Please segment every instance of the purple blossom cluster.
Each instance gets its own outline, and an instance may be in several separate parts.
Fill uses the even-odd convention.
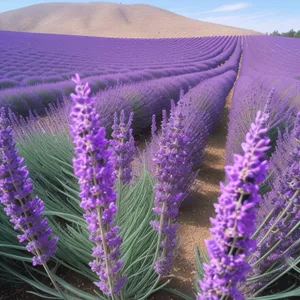
[[[187,161],[189,140],[184,132],[183,121],[185,117],[182,113],[176,111],[173,104],[173,108],[171,111],[169,122],[164,118],[162,122],[162,133],[159,145],[159,149],[154,160],[157,167],[156,178],[157,182],[154,188],[155,192],[155,206],[153,210],[158,217],[158,219],[151,222],[152,227],[159,232],[160,239],[159,240],[160,244],[159,255],[154,267],[155,271],[162,276],[167,275],[172,267],[173,256],[176,245],[176,233],[178,225],[173,219],[177,217],[180,202],[182,195],[180,191],[181,183],[184,178],[186,171],[189,166]]]
[[[124,110],[126,115],[133,111],[135,114],[133,125],[134,132],[139,133],[144,129],[150,127],[153,115],[160,116],[163,109],[170,110],[170,100],[172,99],[177,103],[180,98],[180,90],[186,91],[195,87],[205,80],[217,78],[225,74],[227,78],[232,77],[227,74],[238,70],[240,56],[241,54],[241,47],[238,42],[236,47],[230,51],[226,57],[227,60],[221,66],[207,70],[191,72],[186,74],[175,76],[157,79],[120,86],[118,88],[102,91],[96,96],[101,100],[97,106],[97,110],[102,112],[103,116],[103,123],[106,127],[111,125],[111,115],[116,111]],[[200,95],[195,92],[195,96]]]
[[[234,165],[225,167],[227,182],[225,186],[221,184],[221,195],[215,205],[216,215],[216,219],[211,219],[212,227],[211,229],[212,239],[205,242],[210,260],[209,264],[204,264],[204,279],[198,282],[203,293],[198,293],[197,300],[216,299],[244,299],[244,297],[238,289],[238,285],[246,280],[246,275],[250,270],[250,266],[245,260],[248,255],[256,248],[255,240],[250,239],[255,230],[256,205],[260,202],[259,185],[266,177],[268,168],[268,161],[264,159],[264,154],[269,148],[268,144],[270,140],[266,137],[267,129],[266,125],[268,118],[268,114],[259,111],[256,116],[255,122],[251,124],[250,129],[242,146],[244,153],[243,155],[234,155]]]
[[[112,153],[108,148],[109,144],[105,137],[105,128],[101,127],[99,116],[96,112],[94,104],[94,98],[90,97],[90,89],[87,83],[83,85],[78,74],[73,80],[76,84],[76,94],[71,94],[73,105],[71,113],[71,132],[75,148],[75,152],[76,156],[73,160],[74,170],[75,175],[79,178],[81,204],[80,205],[85,211],[84,215],[90,231],[90,240],[96,244],[93,248],[92,255],[95,259],[89,264],[91,268],[99,277],[100,281],[95,283],[105,295],[111,295],[119,293],[125,283],[126,277],[120,274],[123,263],[120,259],[120,247],[122,240],[118,232],[120,227],[114,225],[114,219],[117,212],[116,199],[116,193],[114,189],[116,178],[113,164],[111,159]]]
[[[33,266],[41,265],[48,261],[50,257],[54,255],[56,251],[57,237],[51,237],[53,231],[49,226],[47,219],[43,217],[44,205],[43,201],[36,196],[33,196],[33,186],[29,177],[29,173],[23,159],[19,154],[13,136],[12,128],[8,124],[5,114],[4,108],[1,108],[0,113],[0,199],[0,203],[5,206],[4,210],[10,219],[10,222],[14,224],[14,229],[23,233],[17,236],[20,243],[27,242],[26,249],[33,254]]]
[[[120,120],[118,125],[118,115],[115,111],[114,118],[114,123],[112,127],[113,131],[112,134],[112,138],[113,138],[110,142],[113,152],[112,157],[115,169],[120,180],[125,184],[130,182],[132,178],[132,163],[134,159],[134,155],[136,151],[135,146],[134,139],[131,126],[133,119],[133,113],[130,114],[129,118],[127,123],[125,123],[125,115],[123,109],[120,114]]]
[[[262,274],[275,264],[284,260],[299,250],[299,243],[300,233],[299,229],[300,215],[300,127],[300,114],[299,112],[293,130],[288,136],[288,141],[293,147],[286,162],[286,168],[282,169],[281,175],[277,177],[272,184],[272,191],[265,195],[263,201],[271,204],[271,216],[260,232],[258,239],[258,246],[250,261],[252,266],[251,275],[257,276]],[[250,293],[258,287],[263,285],[271,279],[271,275],[268,278],[260,278],[259,282],[251,281],[247,286],[247,292]],[[279,273],[274,273],[272,276],[275,277]],[[278,145],[279,151],[282,145]]]
[[[197,174],[198,173],[193,171],[193,168],[199,167],[203,160],[204,150],[207,144],[209,135],[210,135],[219,121],[224,108],[227,96],[231,89],[236,78],[236,71],[230,70],[225,73],[206,80],[202,82],[195,87],[189,90],[186,94],[180,93],[181,99],[176,108],[176,112],[189,117],[183,119],[184,133],[189,137],[188,156],[188,166],[181,182],[181,191],[183,195],[180,202],[184,202],[188,197]],[[163,111],[163,123],[161,127],[162,133],[158,132],[153,118],[152,121],[152,139],[145,151],[145,158],[147,167],[154,175],[156,170],[156,166],[150,158],[154,157],[159,148],[160,137],[164,135],[164,131],[167,126],[167,122],[166,111]]]

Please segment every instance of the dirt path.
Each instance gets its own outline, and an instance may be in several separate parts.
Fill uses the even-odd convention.
[[[195,299],[193,292],[194,279],[195,277],[194,250],[195,244],[199,247],[201,252],[204,248],[204,240],[209,237],[209,231],[210,223],[209,218],[214,215],[214,210],[213,203],[216,201],[219,194],[219,182],[223,180],[224,176],[224,161],[229,109],[233,90],[227,96],[226,104],[221,120],[214,133],[210,136],[207,148],[205,152],[204,164],[200,170],[196,184],[199,191],[194,194],[190,202],[182,207],[179,216],[179,246],[172,274],[172,281],[170,286],[178,290]],[[154,300],[182,299],[181,297],[159,292],[161,293],[150,298]]]

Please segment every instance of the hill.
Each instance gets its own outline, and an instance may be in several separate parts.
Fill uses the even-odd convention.
[[[44,3],[0,13],[0,30],[31,32],[95,36],[112,37],[142,37],[146,38],[171,37],[189,37],[223,35],[246,35],[261,34],[254,31],[194,20],[153,6],[141,4],[128,5],[102,2],[94,2],[92,3]]]

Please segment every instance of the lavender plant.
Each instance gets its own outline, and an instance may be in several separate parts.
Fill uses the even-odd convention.
[[[68,129],[63,126],[56,126],[60,117],[64,118],[65,108],[57,120],[57,114],[50,113],[47,119],[31,120],[25,120],[20,123],[12,118],[15,125],[23,128],[15,128],[18,138],[18,147],[28,166],[34,180],[35,189],[44,200],[47,205],[47,216],[55,233],[60,236],[57,255],[54,259],[68,269],[72,269],[75,278],[85,278],[85,282],[99,281],[98,275],[91,270],[88,266],[92,252],[91,248],[96,245],[89,239],[90,233],[82,217],[84,211],[80,206],[78,179],[73,175],[72,159],[74,151]],[[24,281],[38,289],[32,293],[44,298],[49,296],[58,298],[71,296],[75,299],[91,300],[112,298],[117,299],[146,299],[154,292],[162,288],[168,281],[160,285],[158,276],[153,269],[157,245],[158,235],[149,224],[154,217],[153,210],[153,179],[143,166],[134,182],[130,185],[121,185],[118,190],[118,201],[122,194],[122,199],[118,205],[118,210],[115,216],[116,223],[120,228],[120,232],[124,240],[122,244],[121,259],[124,263],[122,268],[128,277],[122,290],[122,294],[108,296],[102,295],[96,291],[89,293],[68,283],[62,277],[54,276],[58,283],[64,287],[63,297],[41,281],[36,282],[29,276],[25,276],[10,265],[8,258],[13,257],[23,262],[29,271],[40,276],[45,276],[44,273],[29,267],[26,263],[28,259],[22,254],[14,243],[13,234],[6,226],[0,228],[0,244],[5,246],[5,250],[0,259],[0,279],[7,273],[12,278]],[[6,224],[3,216],[0,212],[0,222]]]
[[[300,221],[300,180],[299,176],[300,168],[300,113],[298,113],[293,129],[286,137],[290,145],[288,148],[293,148],[284,164],[286,168],[282,169],[281,176],[278,176],[272,183],[272,190],[268,194],[264,195],[263,201],[270,204],[269,207],[273,207],[263,221],[259,225],[259,229],[256,233],[257,239],[257,248],[249,260],[251,267],[250,277],[247,283],[244,287],[244,290],[247,295],[257,295],[269,286],[274,278],[275,278],[287,268],[287,259],[294,256],[295,253],[299,252],[299,243],[300,233],[299,229]],[[277,151],[281,152],[282,145],[278,144]],[[281,143],[285,144],[285,140],[281,140]]]
[[[114,189],[115,177],[113,165],[111,158],[112,152],[107,149],[108,143],[105,137],[105,129],[101,126],[99,116],[95,111],[94,102],[94,98],[90,97],[90,89],[88,84],[83,85],[78,74],[72,79],[76,84],[76,94],[71,94],[74,105],[71,112],[71,131],[75,147],[75,152],[76,156],[73,161],[75,175],[79,178],[81,203],[80,205],[85,211],[84,216],[88,224],[88,228],[91,232],[90,239],[94,244],[92,256],[96,259],[89,264],[91,268],[99,277],[100,281],[95,283],[103,293],[112,297],[120,292],[125,282],[126,277],[120,274],[123,263],[120,259],[120,247],[122,240],[118,233],[119,227],[114,225],[114,219],[117,211],[116,200],[116,193]]]
[[[14,229],[23,233],[16,236],[21,244],[27,241],[26,250],[33,254],[32,262],[33,266],[42,265],[58,291],[60,292],[60,288],[55,281],[47,265],[47,261],[55,254],[58,237],[53,237],[51,228],[48,223],[47,219],[43,217],[44,207],[43,201],[38,197],[33,195],[33,186],[29,177],[29,173],[23,159],[19,154],[13,137],[12,128],[8,125],[8,121],[6,117],[4,108],[0,109],[0,159],[1,163],[0,168],[0,203],[5,206],[4,211],[10,219],[10,222],[14,224]]]
[[[181,183],[187,170],[188,164],[187,159],[188,155],[187,151],[189,142],[188,138],[185,134],[183,125],[183,121],[185,117],[181,112],[176,112],[174,104],[172,107],[169,123],[166,124],[166,119],[164,116],[162,123],[162,135],[160,141],[158,152],[154,160],[157,167],[156,177],[157,175],[157,183],[154,188],[155,190],[155,206],[153,210],[158,216],[157,220],[151,221],[154,230],[158,231],[160,236],[158,250],[160,253],[154,268],[159,275],[163,276],[168,274],[172,266],[174,251],[176,244],[176,232],[178,224],[173,221],[177,217],[179,205],[182,196],[181,187]]]
[[[250,265],[246,261],[247,256],[255,249],[255,241],[251,237],[255,230],[255,220],[256,210],[255,206],[260,202],[259,189],[259,185],[265,178],[268,167],[268,163],[264,158],[264,154],[269,148],[268,144],[270,140],[266,137],[267,129],[266,123],[268,119],[268,114],[258,111],[255,121],[251,126],[245,141],[242,145],[244,155],[234,155],[234,165],[225,167],[227,179],[227,185],[221,185],[222,193],[217,204],[215,204],[216,214],[216,218],[211,220],[212,225],[211,232],[213,239],[206,241],[210,262],[204,265],[204,277],[199,283],[202,292],[198,293],[197,299],[245,299],[237,286],[246,280],[246,276],[250,269]]]
[[[114,118],[114,123],[112,127],[113,130],[112,135],[113,140],[109,141],[113,151],[112,157],[114,166],[117,173],[118,178],[124,184],[129,183],[132,178],[132,163],[134,158],[135,150],[135,144],[132,132],[131,126],[133,118],[133,113],[130,114],[127,124],[125,122],[125,116],[123,109],[120,114],[120,122],[118,125],[118,115],[115,111]]]

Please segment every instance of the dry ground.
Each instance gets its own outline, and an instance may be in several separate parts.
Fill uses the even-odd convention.
[[[23,8],[0,13],[0,30],[6,30],[30,32],[83,35],[94,36],[132,38],[156,38],[213,36],[214,35],[245,35],[260,34],[258,32],[222,25],[194,20],[153,6],[141,4],[129,5],[102,2],[84,3],[65,3],[46,3],[34,5]]]

